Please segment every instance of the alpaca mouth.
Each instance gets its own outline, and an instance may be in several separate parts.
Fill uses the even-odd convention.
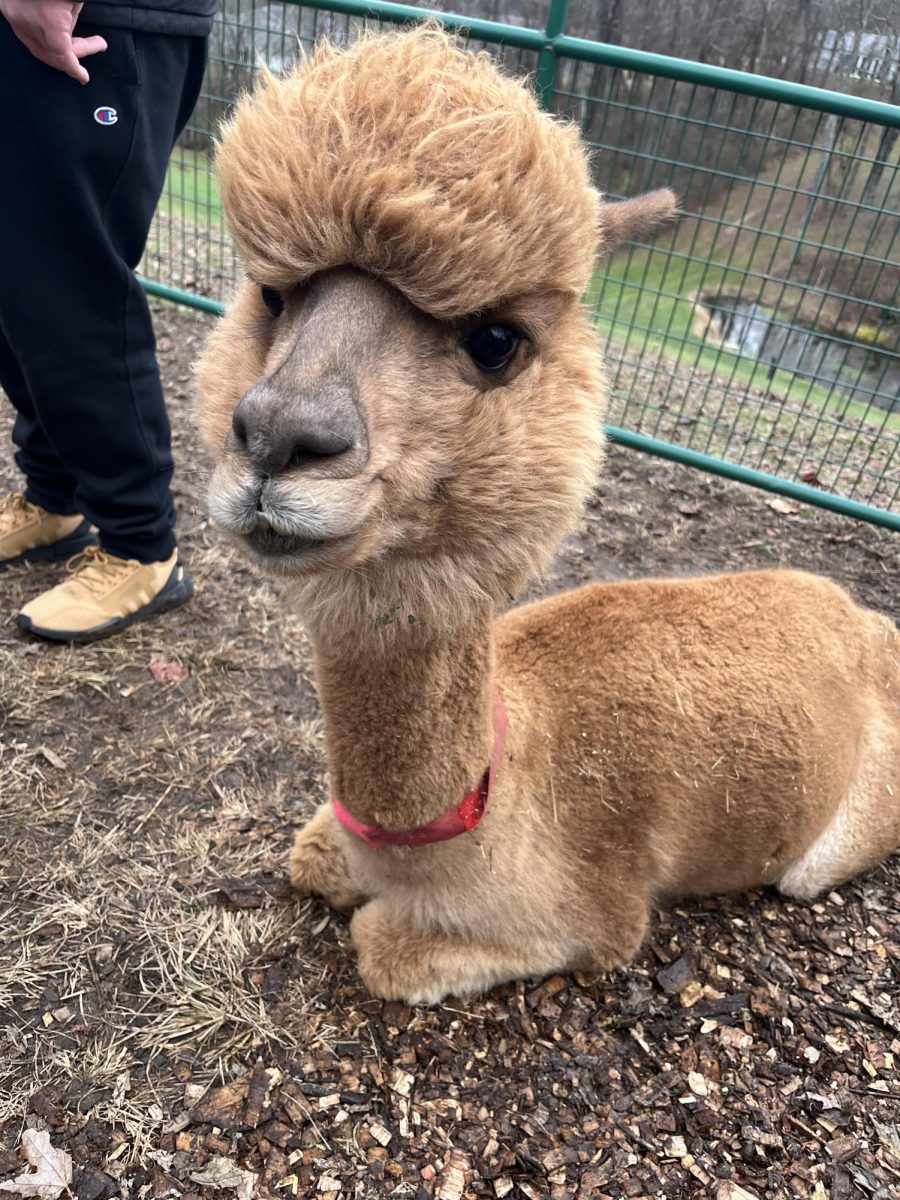
[[[208,493],[209,512],[214,522],[232,535],[263,570],[279,574],[305,574],[323,569],[332,570],[352,563],[361,545],[366,544],[371,512],[376,497],[368,480],[316,479],[300,490],[293,481],[259,476],[254,472],[236,468],[233,462],[226,461],[215,468]]]
[[[299,533],[283,532],[260,521],[254,528],[239,535],[241,541],[260,569],[280,575],[305,575],[322,570],[340,569],[353,561],[359,544],[359,530],[334,536],[314,537]]]
[[[281,557],[296,557],[344,539],[333,539],[311,538],[280,532],[268,525],[260,524],[244,536],[251,548],[261,555],[268,558]]]

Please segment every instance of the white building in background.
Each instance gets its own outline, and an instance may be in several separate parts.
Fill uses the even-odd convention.
[[[818,51],[812,65],[816,70],[838,75],[843,78],[862,79],[885,86],[891,86],[900,75],[900,33],[874,33],[870,32],[826,30],[824,34]]]

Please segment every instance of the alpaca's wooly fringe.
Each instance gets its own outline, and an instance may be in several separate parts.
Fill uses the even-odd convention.
[[[469,52],[435,27],[363,38],[344,51],[322,42],[307,61],[283,79],[266,73],[253,93],[243,98],[222,132],[217,161],[228,224],[250,276],[259,283],[285,290],[324,269],[350,265],[369,271],[401,290],[418,308],[444,320],[484,310],[509,297],[552,288],[579,297],[590,280],[597,248],[599,197],[591,184],[587,156],[576,128],[541,112],[526,85],[503,76],[486,54]]]

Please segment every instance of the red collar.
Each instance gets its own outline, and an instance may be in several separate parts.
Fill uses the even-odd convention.
[[[401,845],[420,846],[447,840],[474,829],[481,822],[504,748],[507,725],[506,711],[499,693],[494,694],[494,717],[495,739],[491,760],[478,785],[454,807],[428,823],[410,829],[393,832],[376,825],[366,825],[356,819],[335,795],[330,799],[336,820],[350,832],[364,841],[372,849]]]

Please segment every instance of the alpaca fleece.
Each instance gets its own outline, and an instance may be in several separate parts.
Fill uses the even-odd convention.
[[[575,132],[541,114],[523,88],[503,78],[483,56],[464,54],[445,36],[429,30],[368,40],[346,52],[320,48],[305,69],[244,101],[221,146],[224,203],[251,273],[210,341],[200,371],[203,433],[217,457],[210,488],[211,511],[300,608],[313,648],[332,790],[357,820],[396,832],[426,823],[453,807],[479,781],[494,750],[493,702],[499,692],[509,716],[506,741],[483,822],[470,833],[429,846],[372,848],[342,827],[325,804],[297,835],[290,864],[293,885],[355,911],[349,928],[363,982],[377,996],[429,1003],[514,978],[621,966],[636,952],[661,897],[774,884],[790,896],[811,897],[885,857],[900,843],[900,640],[891,622],[862,609],[829,582],[795,572],[594,585],[496,615],[546,561],[581,513],[601,460],[606,384],[593,328],[577,296],[590,276],[599,220],[601,248],[651,229],[675,207],[668,191],[598,208]],[[505,324],[521,336],[501,370],[480,367],[470,334],[486,324]],[[358,418],[339,453],[304,454],[311,422],[338,417],[350,404]],[[258,284],[281,290],[282,311],[268,315]],[[283,540],[274,554],[254,540],[259,529]]]
[[[428,28],[400,35],[363,38],[345,51],[323,42],[302,67],[283,79],[266,73],[254,92],[243,99],[222,134],[217,166],[229,227],[249,274],[257,282],[283,291],[330,267],[353,265],[396,286],[417,308],[438,318],[454,318],[493,306],[506,297],[544,288],[579,297],[590,280],[600,235],[599,196],[591,184],[587,156],[576,128],[542,113],[525,84],[502,76],[486,54],[469,54],[439,31]]]

